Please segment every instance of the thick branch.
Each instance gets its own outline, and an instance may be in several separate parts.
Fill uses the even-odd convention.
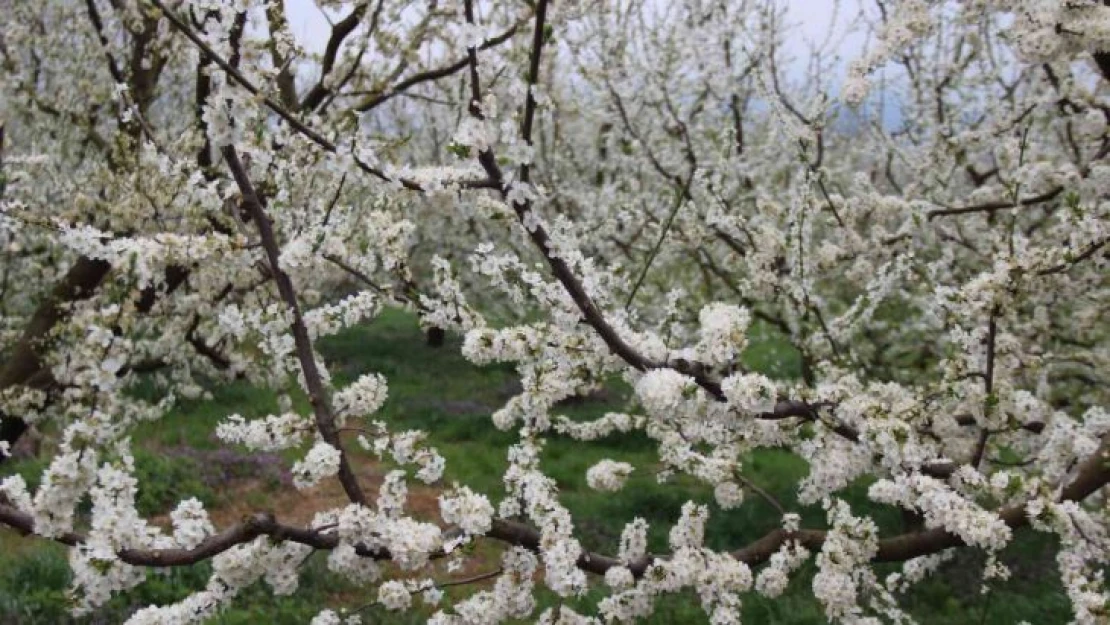
[[[996,306],[990,313],[989,317],[987,341],[986,368],[984,372],[984,389],[985,395],[984,416],[989,417],[993,411],[993,392],[995,361],[995,351],[997,332],[997,319],[998,311]],[[984,455],[990,434],[989,428],[984,424],[980,432],[970,463],[973,468],[978,468]]]
[[[26,384],[45,370],[43,358],[51,346],[50,336],[53,329],[68,317],[70,303],[91,297],[111,268],[110,264],[105,261],[82,256],[77,260],[64,277],[38,307],[27,324],[18,342],[0,370],[0,393],[15,386]],[[0,415],[0,440],[14,444],[27,429],[27,424],[20,418],[10,415]],[[5,459],[0,454],[0,464]]]
[[[209,537],[192,549],[175,548],[171,549],[124,549],[117,554],[121,561],[132,565],[158,568],[186,566],[198,563],[218,555],[238,545],[248,543],[260,536],[269,536],[279,541],[291,541],[322,550],[333,549],[340,543],[335,533],[328,534],[321,530],[302,528],[281,524],[269,513],[256,513],[243,521]],[[32,516],[0,502],[0,522],[24,534],[32,534],[34,525]],[[386,549],[368,549],[364,547],[356,547],[356,551],[364,557],[384,560],[392,557]],[[83,544],[87,538],[77,533],[72,532],[53,538],[57,542],[71,546]]]
[[[324,85],[334,66],[339,50],[345,40],[356,28],[369,7],[369,2],[364,1],[357,4],[350,14],[333,25],[331,34],[326,46],[319,79],[302,101],[299,108],[303,111],[314,111],[330,92],[329,88]],[[378,12],[382,6],[379,0]]]
[[[111,265],[103,260],[80,256],[66,275],[35,311],[13,351],[0,370],[0,392],[15,386],[26,385],[46,392],[56,387],[57,383],[42,359],[51,346],[50,336],[54,328],[68,317],[68,305],[91,296],[111,269]],[[189,270],[179,266],[168,266],[165,271],[165,287],[149,286],[141,291],[135,303],[136,312],[145,314],[152,309],[159,295],[172,293],[188,278]],[[18,417],[0,414],[0,440],[14,445],[26,430],[26,424]],[[0,464],[5,457],[0,455]]]
[[[916,557],[933,554],[946,549],[964,545],[963,540],[940,527],[924,531],[907,533],[881,540],[875,560],[882,562],[904,561]],[[1061,490],[1059,501],[1082,501],[1106,484],[1110,479],[1110,437],[1105,437],[1098,450],[1082,463],[1073,480]],[[734,557],[751,565],[766,561],[787,540],[797,540],[811,550],[821,549],[826,532],[818,530],[802,530],[792,533],[777,529],[741,549],[731,552]],[[1015,529],[1028,524],[1024,503],[1001,509],[998,516],[1010,527]]]
[[[194,564],[263,535],[271,536],[276,540],[288,540],[323,550],[335,548],[338,544],[338,536],[321,531],[279,524],[270,513],[258,513],[243,522],[210,537],[193,549],[125,550],[118,554],[123,561],[138,566],[164,567]],[[963,539],[940,528],[906,533],[880,540],[876,562],[898,562],[964,545]],[[786,541],[795,540],[812,551],[821,550],[827,534],[825,530],[807,529],[791,532],[778,528],[743,547],[730,552],[733,557],[751,566],[766,562]],[[1095,453],[1080,464],[1074,479],[1061,490],[1058,501],[1082,501],[1110,482],[1110,436],[1106,436]],[[486,537],[535,551],[540,549],[540,534],[536,529],[522,523],[495,518]],[[576,565],[584,571],[602,575],[614,566],[628,566],[635,577],[641,577],[653,561],[667,556],[649,556],[632,563],[626,563],[607,555],[584,551]],[[26,534],[33,533],[33,518],[0,500],[0,522]],[[1024,503],[1003,508],[998,515],[1009,527],[1016,529],[1027,524],[1026,507]],[[378,559],[391,559],[387,550],[355,547],[360,556]],[[85,541],[84,537],[74,532],[53,539],[73,547]]]

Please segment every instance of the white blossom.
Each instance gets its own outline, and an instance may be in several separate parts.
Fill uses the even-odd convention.
[[[297,462],[293,467],[294,483],[300,489],[309,488],[325,478],[333,476],[339,472],[341,459],[341,451],[327,443],[320,441],[313,446],[303,460]]]
[[[602,460],[588,469],[586,476],[587,482],[590,488],[601,491],[612,492],[620,491],[629,475],[633,470],[633,466],[624,462],[617,462],[610,460]]]
[[[378,596],[378,601],[387,609],[392,611],[405,610],[410,606],[412,600],[411,595],[403,582],[399,581],[386,581],[379,587]]]
[[[464,486],[456,488],[453,493],[446,493],[439,496],[440,513],[444,521],[448,523],[456,524],[467,533],[478,535],[485,534],[491,528],[494,509],[486,496],[476,493]]]

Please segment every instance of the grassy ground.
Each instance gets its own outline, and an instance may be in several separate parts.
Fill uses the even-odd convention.
[[[496,431],[488,416],[514,393],[514,375],[508,367],[475,368],[459,356],[457,339],[440,349],[425,347],[413,318],[390,311],[371,324],[344,332],[320,345],[340,385],[369,370],[384,374],[389,379],[389,399],[379,416],[395,429],[422,428],[447,460],[448,477],[494,496],[504,492],[500,480],[512,434]],[[342,494],[331,484],[303,494],[289,491],[289,455],[250,456],[240,450],[223,448],[212,436],[214,425],[227,414],[264,415],[277,409],[274,394],[242,383],[214,387],[212,401],[185,402],[163,420],[143,427],[136,434],[138,467],[144,478],[138,506],[145,514],[161,515],[180,498],[194,496],[212,506],[217,524],[231,523],[248,511],[270,509],[284,519],[308,522],[315,510],[342,502]],[[712,502],[708,489],[684,480],[661,487],[652,476],[653,445],[638,433],[587,444],[561,439],[551,440],[544,451],[543,466],[560,484],[562,500],[576,516],[578,535],[586,547],[613,553],[623,525],[637,515],[652,523],[651,549],[665,551],[667,532],[687,498]],[[1055,575],[1052,542],[1041,536],[1022,531],[1003,557],[1014,568],[1013,578],[984,595],[973,581],[983,559],[969,552],[907,597],[907,603],[921,623],[1060,623],[1068,621],[1067,603]],[[64,550],[43,541],[29,541],[0,529],[0,623],[69,623],[65,599],[68,576]],[[319,553],[311,559],[296,598],[273,598],[264,587],[254,587],[215,622],[224,623],[304,623],[322,607],[364,607],[373,596],[329,574]],[[118,623],[137,606],[174,601],[206,583],[209,567],[203,564],[160,574],[79,623]],[[744,619],[750,623],[816,624],[825,622],[820,606],[808,595],[811,569],[798,576],[784,596],[772,602],[752,594],[744,597]],[[776,526],[779,518],[769,504],[751,496],[738,510],[723,511],[712,505],[707,542],[716,549],[742,545]],[[787,453],[769,451],[756,454],[745,463],[747,477],[778,497],[787,507],[796,508],[793,486],[807,471],[805,463]],[[618,496],[598,496],[585,486],[585,469],[601,458],[627,460],[639,468]],[[797,361],[771,337],[755,341],[746,355],[749,366],[781,375],[796,371]],[[596,398],[567,406],[559,412],[575,418],[590,418],[627,406],[628,389],[614,383]],[[691,594],[664,599],[651,623],[706,623]],[[866,503],[862,483],[846,493],[852,505],[873,512],[886,532],[899,529],[899,513]],[[366,623],[422,622],[420,615],[401,617],[370,607],[363,610]],[[435,515],[434,490],[414,488],[412,506],[419,513]],[[386,470],[362,456],[357,463],[358,473],[371,488]],[[19,471],[33,482],[42,468],[41,462],[25,461],[4,466],[4,472]],[[474,571],[492,569],[500,545],[484,544],[477,549],[489,562],[477,562]],[[821,525],[819,510],[800,509],[808,524]],[[552,605],[556,598],[543,594],[541,604]],[[585,608],[590,601],[570,602]]]

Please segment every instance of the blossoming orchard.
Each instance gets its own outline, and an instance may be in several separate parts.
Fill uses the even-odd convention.
[[[0,466],[0,523],[29,541],[68,545],[72,611],[86,614],[164,569],[211,561],[211,579],[181,602],[141,608],[129,623],[185,623],[217,616],[257,583],[280,595],[297,593],[305,560],[316,552],[382,610],[427,610],[432,623],[627,623],[649,616],[667,595],[689,591],[709,623],[737,623],[752,597],[775,598],[808,567],[808,589],[831,623],[911,623],[902,596],[964,550],[985,556],[974,583],[985,592],[1012,573],[998,555],[1021,530],[1055,537],[1054,570],[1077,623],[1107,623],[1110,615],[1104,572],[1110,560],[1110,271],[1110,7],[1097,0],[884,0],[844,5],[822,37],[802,37],[774,0],[317,1],[330,20],[321,47],[295,36],[285,2],[271,0],[4,0],[0,38],[2,138],[0,196],[0,459],[32,431],[53,432],[36,486]],[[372,319],[386,308],[404,308],[429,336],[462,336],[462,355],[473,364],[510,363],[520,386],[485,422],[512,435],[501,493],[483,493],[460,481],[425,432],[399,428],[378,415],[396,381],[378,371],[335,383],[317,341]],[[291,489],[338,481],[348,502],[298,524],[264,508],[223,525],[194,497],[179,502],[163,524],[138,513],[133,432],[182,402],[232,379],[267,386],[282,395],[281,408],[263,419],[226,413],[212,434],[236,449],[296,452]],[[604,459],[581,476],[598,498],[619,497],[637,473],[669,485],[702,484],[670,526],[666,549],[648,548],[648,522],[631,515],[608,550],[589,549],[542,460],[546,444],[571,437],[584,447],[637,434],[653,441],[652,464]],[[711,549],[706,520],[770,499],[780,519],[755,541]],[[766,449],[786,450],[808,465],[787,504],[745,473],[749,457]],[[566,401],[615,382],[634,390],[625,410],[586,421],[561,414]],[[741,358],[758,330],[800,361],[798,376],[754,372]],[[480,583],[442,576],[440,564],[464,565],[478,542],[498,545],[499,568]],[[409,490],[426,483],[439,492],[435,518],[410,510]],[[386,478],[372,489],[351,466],[354,454],[376,456]],[[335,606],[317,613],[314,624],[359,623],[360,613]],[[882,508],[901,512],[905,522],[891,530],[872,514]],[[864,483],[869,507],[847,501],[844,489]]]

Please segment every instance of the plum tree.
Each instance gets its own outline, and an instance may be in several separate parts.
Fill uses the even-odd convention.
[[[466,545],[481,535],[507,544],[497,582],[435,612],[436,623],[631,621],[652,613],[656,597],[693,588],[712,623],[737,623],[744,594],[780,595],[804,562],[817,563],[811,590],[833,622],[908,622],[898,597],[962,547],[985,552],[984,584],[1009,575],[996,556],[1023,525],[1059,537],[1058,572],[1079,623],[1110,619],[1102,573],[1110,555],[1104,486],[1110,478],[1108,243],[1110,239],[1110,8],[1099,2],[885,0],[844,10],[824,40],[799,44],[779,3],[769,0],[426,2],[320,0],[331,32],[318,53],[293,36],[282,0],[49,0],[4,3],[0,221],[0,460],[32,424],[59,431],[49,464],[33,493],[17,474],[0,481],[0,524],[70,545],[75,611],[87,611],[143,581],[148,569],[213,561],[211,582],[178,604],[143,608],[133,623],[189,622],[211,617],[262,578],[278,593],[293,593],[306,555],[327,550],[329,568],[366,585],[388,610],[443,601],[430,563],[467,557]],[[500,502],[460,484],[442,490],[439,525],[405,512],[408,481],[449,482],[451,468],[421,436],[374,417],[387,398],[389,380],[373,372],[340,389],[316,349],[317,339],[371,318],[386,306],[413,310],[426,330],[459,332],[469,361],[512,363],[522,388],[491,416],[494,426],[514,433]],[[312,409],[252,419],[230,414],[215,430],[220,440],[255,450],[302,449],[292,473],[298,489],[336,478],[350,501],[302,528],[263,512],[217,529],[198,500],[181,501],[166,532],[138,514],[130,432],[140,422],[159,419],[177,399],[204,395],[207,380],[238,379],[307,395]],[[740,507],[747,492],[771,498],[740,471],[758,448],[785,448],[809,463],[797,499],[827,511],[827,525],[810,528],[776,500],[782,525],[754,542],[719,552],[705,545],[706,502],[688,501],[663,554],[647,553],[645,521],[631,518],[611,554],[587,552],[538,457],[546,439],[590,440],[634,429],[656,441],[660,480],[682,473],[710,486],[721,509]],[[616,376],[634,388],[636,405],[588,423],[559,416],[557,405]],[[798,379],[750,371],[740,357],[756,324],[775,334],[802,363]],[[872,480],[867,497],[913,516],[904,533],[883,536],[867,511],[850,507],[842,492],[862,477]],[[359,444],[396,466],[373,499],[350,466],[349,446]],[[593,586],[607,589],[591,614],[535,607],[537,587],[574,598]],[[590,467],[585,480],[599,495],[620,489],[637,466],[609,459]],[[128,391],[140,382],[162,389],[162,400],[146,401]],[[855,58],[842,59],[850,35],[869,42]],[[328,610],[316,616],[320,625],[356,618]],[[901,572],[881,577],[878,562],[905,562]],[[88,500],[92,515],[80,523],[75,511]]]

